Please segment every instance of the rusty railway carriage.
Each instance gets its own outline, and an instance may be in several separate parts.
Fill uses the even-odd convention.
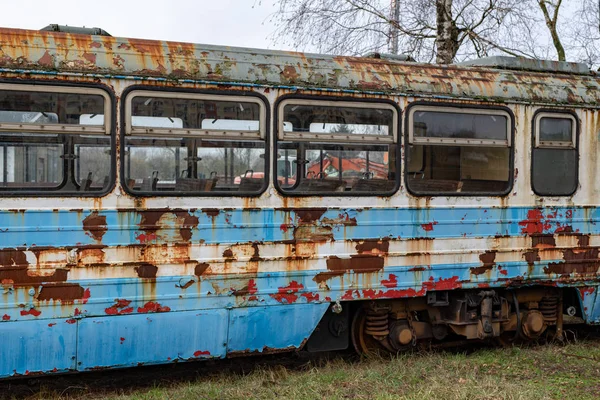
[[[359,352],[404,350],[420,343],[487,339],[532,340],[548,334],[561,335],[564,323],[600,323],[600,306],[597,300],[600,237],[599,76],[582,65],[502,58],[485,59],[466,65],[434,66],[390,59],[341,57],[117,38],[103,34],[0,29],[0,377],[89,370],[293,350],[334,350],[354,346]]]

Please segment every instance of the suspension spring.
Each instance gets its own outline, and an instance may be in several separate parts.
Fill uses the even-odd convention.
[[[388,311],[381,311],[369,310],[366,316],[365,333],[374,336],[379,336],[381,337],[389,335],[389,326]]]
[[[557,320],[558,316],[558,312],[559,298],[557,297],[544,297],[539,303],[539,309],[543,315],[544,319],[547,324],[555,324]]]

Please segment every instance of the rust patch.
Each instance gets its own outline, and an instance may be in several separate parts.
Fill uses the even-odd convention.
[[[539,251],[535,248],[534,250],[526,252],[523,255],[526,261],[529,266],[533,266],[536,261],[540,261]]]
[[[343,259],[336,256],[329,256],[326,262],[328,270],[337,272],[352,271],[356,273],[367,273],[379,271],[384,268],[384,259],[378,256],[365,254],[359,254],[355,255],[351,255],[351,258],[345,258]]]
[[[550,263],[547,267],[543,267],[546,274],[568,275],[572,274],[593,275],[597,272],[600,267],[600,260],[598,259],[599,249],[597,248],[590,248],[583,250],[578,250],[566,249],[563,253],[564,262],[556,263]]]
[[[257,262],[257,261],[261,261],[261,259],[259,251],[259,247],[257,242],[254,242],[253,244],[252,242],[253,254],[250,259],[250,261]]]
[[[134,269],[138,275],[138,277],[148,279],[152,279],[156,278],[157,273],[158,269],[157,266],[148,263],[144,263],[134,268]]]
[[[496,251],[488,251],[478,256],[483,265],[479,267],[475,267],[471,268],[471,274],[475,275],[479,275],[483,274],[488,271],[492,270],[495,264]]]
[[[208,269],[210,265],[207,263],[197,263],[194,270],[194,274],[199,277],[204,274],[204,272]]]
[[[223,254],[222,254],[224,258],[234,258],[234,255],[231,249],[228,249],[224,250]]]
[[[365,253],[377,254],[382,253],[386,254],[389,250],[389,240],[385,239],[384,240],[368,239],[356,245],[357,252],[362,254]]]
[[[325,272],[322,272],[317,274],[312,280],[319,284],[320,283],[325,282],[330,279],[335,277],[339,277],[344,275],[344,271],[337,271],[339,272],[333,271],[329,271]]]
[[[293,234],[295,240],[301,241],[316,242],[325,242],[334,240],[333,233],[333,228],[329,226],[301,225],[296,227],[295,228]]]
[[[53,271],[52,275],[42,276],[33,276],[29,275],[28,267],[6,267],[0,268],[0,282],[10,282],[16,285],[32,285],[44,283],[61,282],[67,281],[68,273],[68,269],[57,269]]]
[[[54,67],[54,58],[50,54],[47,49],[44,54],[38,61],[38,62],[41,66],[48,67]]]
[[[243,289],[233,290],[233,295],[236,296],[241,296],[254,295],[258,292],[256,283],[254,279],[250,279],[247,285],[242,288]]]
[[[28,266],[29,264],[27,261],[26,256],[24,252],[13,248],[6,248],[1,250],[0,251],[0,266],[8,267],[15,266]]]
[[[36,300],[43,301],[48,301],[52,300],[59,301],[63,304],[73,304],[77,300],[83,300],[85,296],[85,289],[78,284],[62,283],[50,283],[42,285],[42,286]]]
[[[589,243],[590,237],[589,235],[579,235],[578,238],[578,243],[579,247],[586,248],[584,247],[589,247]]]
[[[322,216],[327,210],[326,208],[315,208],[311,209],[296,209],[294,210],[299,219],[301,223],[311,223],[319,220]]]
[[[219,209],[203,208],[202,211],[204,213],[208,216],[213,218],[218,216],[220,212],[220,210]]]
[[[531,236],[532,242],[532,246],[539,249],[549,248],[553,248],[556,247],[556,242],[554,236],[550,234],[537,234]]]
[[[294,66],[288,65],[283,68],[283,69],[280,74],[284,82],[291,83],[295,82],[298,79],[299,75]]]
[[[92,237],[95,241],[101,241],[108,228],[106,220],[106,216],[99,215],[97,211],[93,211],[91,214],[86,217],[83,221],[83,228],[88,236]]]
[[[192,237],[192,229],[198,226],[199,219],[186,210],[181,210],[159,209],[161,210],[143,211],[138,211],[142,217],[139,225],[140,229],[144,231],[146,235],[138,235],[138,240],[143,243],[157,239],[157,232],[163,228],[159,223],[164,214],[172,214],[177,218],[178,224],[180,224],[179,230],[181,238],[185,241],[190,241]]]

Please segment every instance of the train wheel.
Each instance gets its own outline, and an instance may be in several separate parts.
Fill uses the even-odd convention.
[[[351,337],[353,345],[356,351],[361,355],[367,356],[372,355],[377,355],[389,353],[389,350],[381,343],[383,342],[378,340],[372,335],[367,333],[368,310],[364,307],[361,307],[355,314],[352,322],[351,331]]]

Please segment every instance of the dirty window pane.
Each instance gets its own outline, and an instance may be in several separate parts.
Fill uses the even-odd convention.
[[[104,113],[104,97],[100,95],[45,92],[37,92],[10,90],[0,90],[0,123],[59,124],[80,124],[80,117],[84,114],[92,115]]]
[[[571,195],[576,189],[578,184],[577,179],[578,157],[576,149],[536,148],[534,148],[532,154],[532,172],[533,170],[532,182],[533,188],[536,194],[541,195],[556,196]]]
[[[235,131],[259,131],[260,108],[257,103],[233,101],[221,101],[202,99],[171,98],[142,96],[132,97],[132,125],[137,126],[163,128],[174,128]]]
[[[263,141],[240,141],[185,138],[172,139],[158,138],[126,137],[125,156],[125,182],[130,191],[144,193],[153,193],[166,195],[208,193],[216,195],[259,193],[266,186],[265,165],[265,146]]]
[[[64,193],[91,194],[104,191],[109,185],[111,170],[111,136],[101,133],[97,134],[86,132],[82,126],[80,134],[72,130],[68,133],[33,132],[25,126],[21,129],[0,133],[0,152],[1,156],[0,179],[0,191],[8,192],[35,193],[51,191]],[[101,95],[22,91],[16,90],[0,90],[0,123],[16,123],[49,125],[48,129],[60,130],[60,126],[52,128],[52,124],[71,125],[104,125],[105,98]]]
[[[469,139],[486,140],[507,140],[507,116],[495,115],[425,111],[415,111],[413,114],[413,133],[415,138]]]
[[[290,193],[345,193],[350,195],[360,193],[389,193],[396,188],[395,159],[391,154],[395,154],[395,145],[341,145],[321,143],[307,143],[279,142],[277,156],[277,182],[281,189]]]
[[[445,194],[449,195],[458,193],[481,194],[505,193],[508,189],[510,184],[510,148],[503,147],[429,145],[413,145],[407,147],[407,185],[412,192],[418,194]]]
[[[394,112],[389,109],[341,107],[306,105],[289,104],[284,107],[284,132],[306,132],[328,134],[337,134],[376,135],[389,136],[393,134],[392,128],[393,122]]]
[[[111,163],[110,159],[111,151],[109,138],[103,137],[82,137],[75,146],[75,153],[77,158],[75,160],[75,169],[76,183],[81,186],[84,190],[90,191],[95,190],[101,190],[108,186],[110,178],[110,169]]]
[[[565,118],[540,118],[539,139],[542,142],[572,142],[572,120]]]
[[[2,178],[0,188],[7,189],[37,188],[44,189],[55,189],[64,184],[63,151],[65,146],[59,135],[14,134],[0,134],[0,151],[3,155]]]

